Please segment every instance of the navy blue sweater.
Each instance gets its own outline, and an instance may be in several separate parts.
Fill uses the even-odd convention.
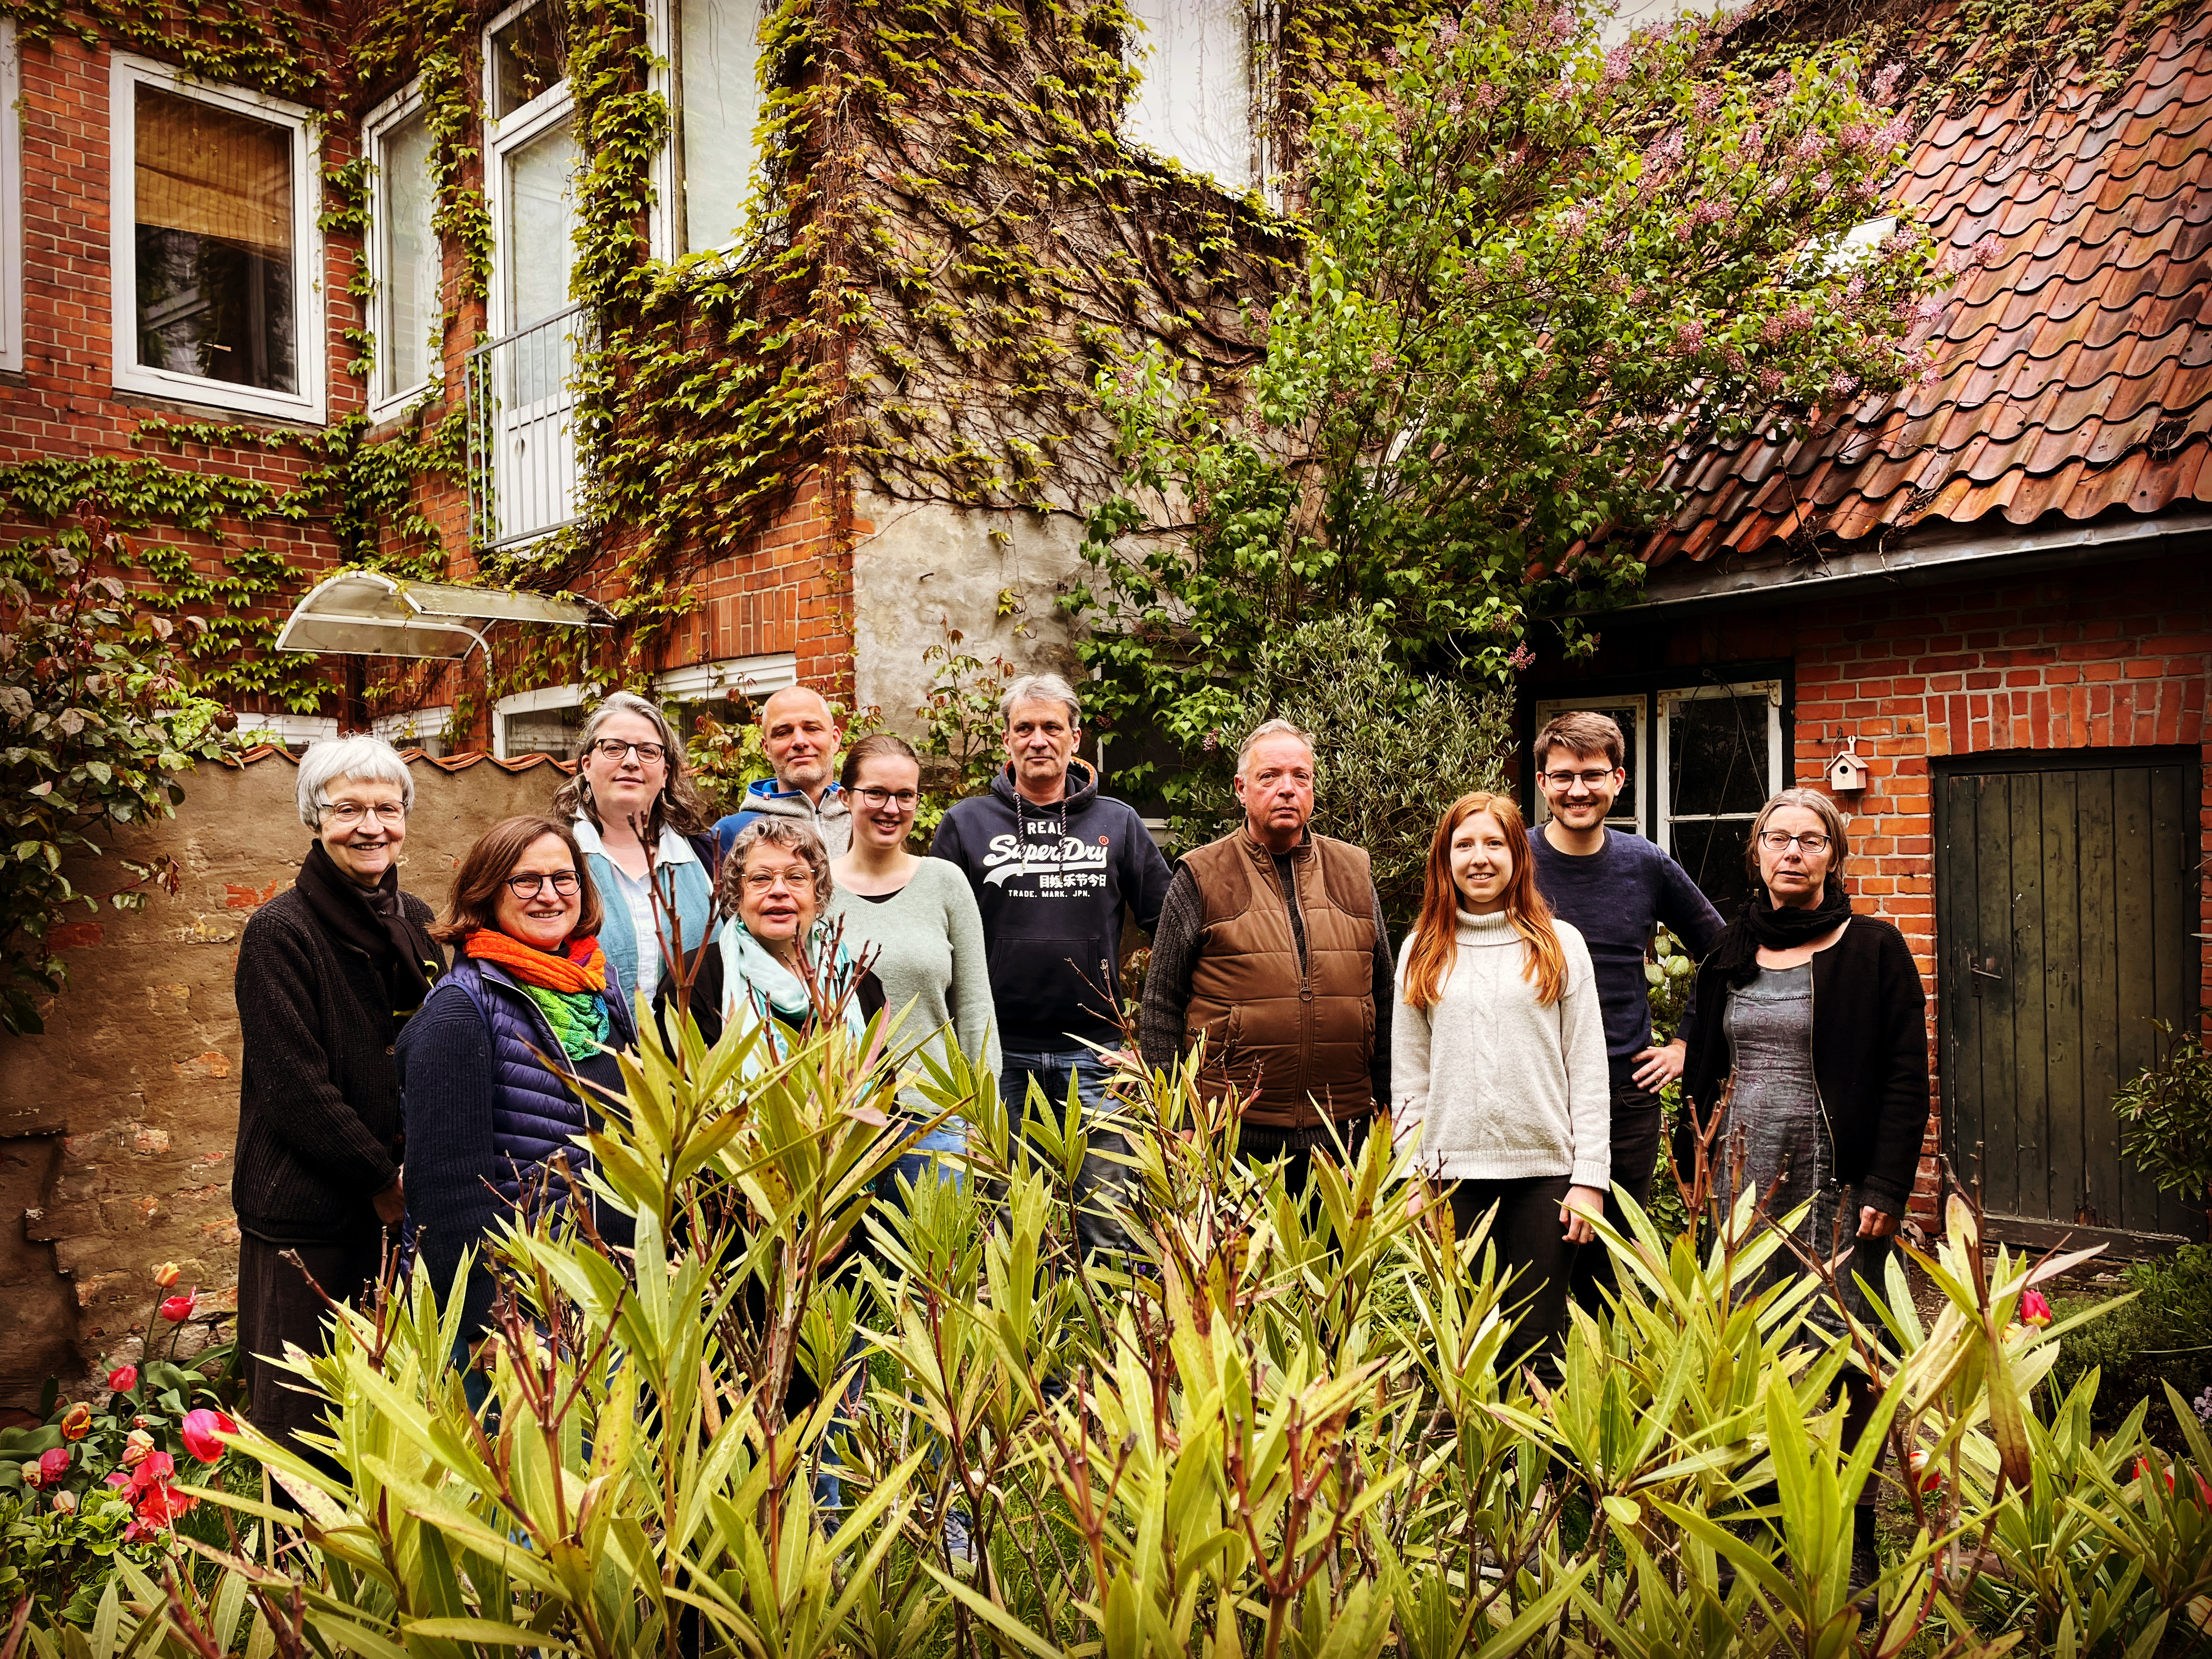
[[[1724,926],[1723,919],[1680,864],[1654,843],[1638,836],[1608,827],[1601,850],[1587,857],[1564,854],[1553,848],[1540,827],[1530,835],[1537,886],[1557,915],[1583,933],[1592,958],[1610,1060],[1617,1077],[1626,1059],[1650,1045],[1651,1034],[1645,960],[1655,923],[1666,926],[1693,958],[1703,957]]]

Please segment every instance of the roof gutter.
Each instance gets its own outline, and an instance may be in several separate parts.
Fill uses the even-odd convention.
[[[1883,588],[1919,586],[1959,579],[1971,568],[1974,574],[2030,574],[2103,560],[2141,558],[2173,551],[2175,543],[2212,537],[2212,511],[1989,535],[1964,532],[1887,548],[1879,546],[1829,555],[1741,561],[1731,568],[1715,568],[1719,561],[1670,562],[1650,579],[1639,600],[1597,615],[1628,618],[1762,605],[1797,604]]]

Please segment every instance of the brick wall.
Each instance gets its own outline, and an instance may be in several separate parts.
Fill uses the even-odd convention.
[[[2212,674],[2212,568],[2184,554],[2163,560],[2090,566],[2063,575],[2024,580],[1981,580],[1814,605],[1735,611],[1655,628],[1625,617],[1607,627],[1599,656],[1570,672],[1558,664],[1540,667],[1527,690],[1543,698],[1570,695],[1573,683],[1632,673],[1788,659],[1795,671],[1792,782],[1820,785],[1827,763],[1850,742],[1870,769],[1869,786],[1850,806],[1854,890],[1863,902],[1896,923],[1911,944],[1929,995],[1931,1061],[1935,1060],[1936,915],[1931,760],[1956,755],[2123,746],[2196,746],[2204,762],[2197,843],[2200,859],[2212,852],[2212,746],[2204,718],[2208,674]],[[1933,1212],[1941,1139],[1939,1074],[1915,1206]],[[2212,933],[2212,884],[2200,884],[2197,929]],[[2200,973],[2212,978],[2212,941],[2200,941]]]

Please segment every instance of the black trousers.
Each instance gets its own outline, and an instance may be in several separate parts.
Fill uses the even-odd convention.
[[[1547,1385],[1556,1383],[1560,1375],[1559,1361],[1567,1321],[1567,1300],[1578,1246],[1566,1242],[1559,1209],[1572,1183],[1568,1176],[1506,1181],[1460,1181],[1449,1189],[1456,1235],[1463,1239],[1485,1212],[1497,1206],[1488,1240],[1497,1251],[1499,1277],[1516,1274],[1505,1294],[1507,1305],[1518,1310],[1516,1328],[1504,1352],[1515,1364],[1531,1358]]]
[[[1611,1085],[1611,1178],[1603,1210],[1607,1224],[1625,1236],[1628,1233],[1626,1217],[1611,1185],[1623,1187],[1641,1207],[1649,1203],[1662,1131],[1663,1103],[1655,1093],[1638,1088],[1626,1073]],[[1617,1268],[1611,1251],[1601,1243],[1580,1249],[1572,1273],[1572,1294],[1577,1304],[1595,1316],[1604,1312],[1606,1296],[1618,1294]]]
[[[1373,1118],[1372,1113],[1333,1125],[1333,1128],[1318,1125],[1303,1130],[1284,1130],[1249,1124],[1238,1127],[1237,1157],[1245,1165],[1281,1164],[1287,1190],[1293,1199],[1306,1198],[1316,1158],[1337,1158],[1336,1140],[1343,1145],[1342,1160],[1347,1166],[1360,1158]]]
[[[287,1245],[243,1234],[240,1243],[238,1339],[252,1420],[256,1427],[310,1461],[329,1467],[329,1459],[302,1444],[301,1431],[320,1429],[325,1407],[320,1397],[302,1392],[307,1380],[279,1365],[288,1342],[313,1354],[325,1348],[326,1304],[306,1275],[333,1298],[357,1306],[376,1283],[381,1270],[385,1231],[379,1226],[334,1241]],[[300,1267],[281,1258],[288,1250],[300,1257]]]

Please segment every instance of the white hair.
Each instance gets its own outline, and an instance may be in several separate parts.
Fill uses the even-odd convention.
[[[1011,725],[1014,709],[1022,703],[1031,702],[1058,702],[1066,708],[1070,728],[1081,729],[1081,704],[1073,689],[1063,677],[1051,673],[1021,676],[1008,686],[1000,701],[1000,710],[1003,725]]]
[[[1238,745],[1236,759],[1236,775],[1242,777],[1245,773],[1247,762],[1251,750],[1261,742],[1268,738],[1280,737],[1293,738],[1307,748],[1310,758],[1315,757],[1315,746],[1311,735],[1286,719],[1274,718],[1265,721],[1247,735]]]
[[[301,821],[310,830],[320,830],[320,810],[328,805],[330,788],[343,781],[354,780],[395,784],[401,789],[403,806],[410,811],[416,792],[408,766],[390,743],[366,734],[313,744],[301,759],[296,781],[297,804]]]

